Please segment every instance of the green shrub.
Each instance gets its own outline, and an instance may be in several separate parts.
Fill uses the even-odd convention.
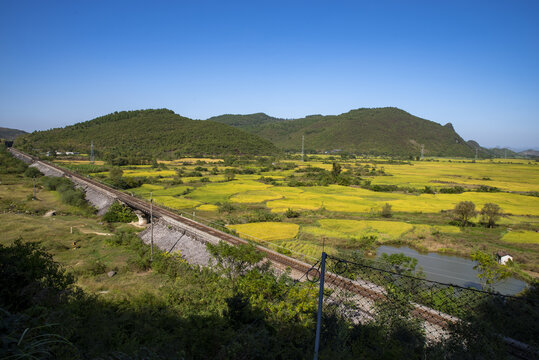
[[[392,216],[392,206],[388,203],[386,203],[382,208],[381,212],[381,216],[387,218],[393,217]]]
[[[127,223],[135,221],[138,219],[136,215],[132,210],[132,209],[127,206],[121,204],[115,201],[109,208],[106,213],[103,217],[103,220],[109,222],[120,222]]]
[[[285,213],[285,216],[288,218],[298,218],[300,215],[301,214],[297,211],[291,209],[289,207]]]
[[[44,176],[43,175],[37,168],[33,167],[28,167],[24,172],[24,176],[31,178]]]

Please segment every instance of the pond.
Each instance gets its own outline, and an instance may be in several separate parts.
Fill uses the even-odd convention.
[[[418,260],[418,268],[421,267],[426,276],[426,279],[443,283],[448,283],[465,287],[469,287],[477,289],[481,289],[481,285],[477,276],[478,272],[472,268],[475,264],[472,260],[457,256],[443,255],[435,253],[422,254],[415,250],[408,247],[380,246],[377,250],[377,257],[380,257],[382,253],[390,254],[402,253]],[[527,285],[525,282],[515,278],[508,278],[494,285],[494,289],[502,294],[511,295],[518,293],[524,289]]]

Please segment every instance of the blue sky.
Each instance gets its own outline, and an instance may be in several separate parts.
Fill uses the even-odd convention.
[[[68,125],[119,110],[165,107],[187,117],[203,119],[219,114],[265,112],[272,116],[292,118],[313,114],[337,114],[361,107],[396,106],[418,116],[444,124],[450,122],[465,139],[474,139],[484,146],[539,147],[539,1],[280,1],[88,1],[49,1],[1,0],[0,5],[0,126],[17,128],[29,131]]]

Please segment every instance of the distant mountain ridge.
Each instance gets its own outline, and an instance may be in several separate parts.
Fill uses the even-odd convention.
[[[244,154],[259,155],[277,154],[279,150],[269,141],[231,126],[211,121],[192,120],[181,116],[168,109],[151,109],[143,110],[117,112],[73,125],[44,131],[39,131],[16,138],[15,146],[25,150],[39,149],[41,152],[50,150],[88,152],[93,141],[95,152],[113,154],[117,156],[161,156],[168,155],[175,156],[199,154],[210,155]]]
[[[423,144],[425,156],[460,156],[471,157],[475,155],[475,147],[464,140],[454,129],[451,123],[442,126],[435,122],[414,116],[403,110],[393,107],[383,108],[361,108],[338,115],[313,115],[302,118],[290,120],[279,119],[260,113],[248,115],[227,115],[214,117],[209,120],[225,123],[231,125],[260,136],[271,141],[280,148],[287,151],[301,151],[301,138],[305,135],[305,149],[312,152],[337,151],[383,155],[415,156],[419,155]]]
[[[524,156],[533,157],[539,157],[539,152],[538,150],[528,149],[529,150],[522,151],[517,154],[519,154]]]
[[[11,140],[13,140],[17,137],[21,135],[27,134],[27,132],[22,130],[8,128],[0,127],[0,139]]]

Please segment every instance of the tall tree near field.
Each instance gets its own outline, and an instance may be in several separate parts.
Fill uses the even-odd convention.
[[[466,226],[469,222],[470,219],[477,215],[475,208],[475,204],[470,201],[460,201],[455,207],[453,211],[453,216],[462,226]]]
[[[492,203],[486,203],[483,207],[480,213],[482,218],[482,221],[490,228],[494,227],[497,220],[501,217],[502,213],[502,211],[499,205]]]
[[[338,178],[338,177],[341,173],[342,172],[342,168],[340,164],[335,162],[334,162],[332,166],[332,170],[331,173],[334,179]]]

